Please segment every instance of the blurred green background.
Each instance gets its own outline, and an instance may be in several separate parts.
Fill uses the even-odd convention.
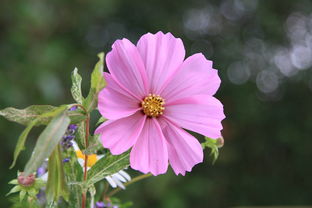
[[[133,0],[129,1],[115,0],[0,0],[0,109],[10,106],[22,108],[32,104],[47,104],[56,105],[73,102],[69,90],[71,84],[70,73],[77,66],[84,78],[83,89],[86,95],[89,84],[90,73],[97,59],[96,54],[101,51],[108,52],[114,40],[125,37],[135,42],[146,32],[169,31],[182,38],[186,47],[188,56],[200,51],[209,59],[214,60],[214,68],[218,69],[223,82],[220,90],[216,95],[224,104],[227,117],[223,122],[224,128],[225,146],[221,149],[220,158],[213,166],[207,150],[205,162],[196,166],[192,172],[183,177],[174,175],[171,170],[167,175],[151,178],[131,186],[127,190],[118,195],[123,201],[132,200],[136,207],[167,208],[196,208],[215,207],[285,205],[312,205],[312,83],[312,2],[308,0],[196,0],[190,1],[184,0],[155,1]],[[21,156],[16,167],[12,170],[7,169],[11,163],[14,148],[17,138],[23,127],[0,118],[1,159],[0,168],[0,207],[8,207],[9,202],[4,197],[11,187],[6,183],[16,176],[16,171],[23,168],[29,156],[38,132],[34,131],[27,144],[28,149]]]

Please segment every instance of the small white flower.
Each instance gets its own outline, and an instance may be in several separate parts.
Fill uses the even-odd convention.
[[[131,178],[124,170],[120,170],[120,171],[112,175],[105,177],[105,178],[112,187],[115,188],[118,186],[119,187],[122,189],[125,189],[125,186],[122,184],[131,180]]]

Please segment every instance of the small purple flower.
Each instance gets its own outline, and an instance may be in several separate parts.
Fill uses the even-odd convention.
[[[74,124],[70,124],[67,129],[66,133],[64,134],[63,138],[60,142],[64,149],[67,149],[73,146],[73,143],[71,142],[75,137],[76,130],[78,129],[78,126]]]
[[[63,158],[63,163],[66,163],[70,161],[70,158],[65,158],[64,160]]]
[[[73,135],[64,135],[63,137],[64,141],[70,141],[74,139],[76,137]]]
[[[79,107],[76,106],[74,106],[70,108],[69,111],[74,111]]]
[[[37,177],[39,177],[45,174],[46,172],[46,168],[42,166],[38,168],[37,171]]]
[[[68,127],[69,130],[73,130],[76,131],[78,127],[76,124],[70,124]]]
[[[105,208],[106,206],[104,202],[100,201],[99,201],[97,202],[96,203],[96,208]]]

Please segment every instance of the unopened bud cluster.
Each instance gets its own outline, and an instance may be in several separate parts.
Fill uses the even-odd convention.
[[[25,176],[23,172],[18,176],[18,182],[21,186],[28,187],[34,184],[35,180],[35,175],[33,174],[28,175],[30,176]]]

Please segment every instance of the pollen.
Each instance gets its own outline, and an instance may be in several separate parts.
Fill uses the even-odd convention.
[[[90,154],[92,155],[88,155],[88,159],[87,164],[88,167],[91,167],[97,162],[98,158],[96,154]],[[77,150],[76,153],[77,157],[81,159],[85,160],[85,156],[82,152],[81,150]]]
[[[157,117],[163,114],[163,112],[165,108],[164,106],[165,102],[163,98],[158,95],[153,94],[149,94],[147,97],[146,96],[142,102],[141,101],[142,110],[147,116],[152,117]]]

